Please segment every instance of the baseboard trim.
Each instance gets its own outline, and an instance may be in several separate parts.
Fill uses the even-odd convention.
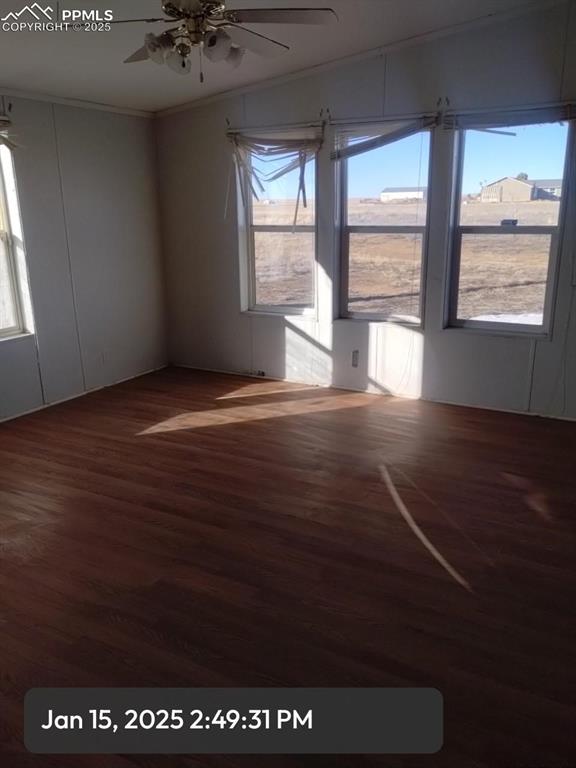
[[[181,368],[203,372],[221,374],[266,381],[282,381],[307,384],[310,386],[315,386],[322,387],[325,385],[310,385],[308,382],[291,379],[281,378],[269,376],[261,376],[253,373],[247,372],[236,371],[225,369],[212,368],[196,366],[183,363],[177,363],[175,362],[166,367]]]
[[[419,398],[425,401],[455,407],[471,408],[477,410],[485,410],[493,412],[497,412],[530,417],[551,419],[569,422],[576,422],[576,417],[543,413],[534,411],[520,410],[505,408],[499,408],[492,406],[472,404],[467,404],[445,400],[425,398]]]
[[[0,418],[0,425],[27,416],[64,403],[72,401],[101,390],[109,388],[141,377],[171,367],[170,364],[167,363],[162,365],[115,381],[101,386],[90,389],[78,394],[49,403],[46,403],[36,408],[30,409],[8,417]]]
[[[381,397],[393,397],[412,401],[416,400],[455,407],[469,408],[477,410],[483,410],[540,418],[546,418],[569,422],[576,422],[576,417],[555,415],[531,411],[509,409],[490,406],[464,403],[423,397],[415,398],[392,393],[378,392],[372,392],[362,389],[332,384],[327,385],[312,383],[302,380],[261,376],[255,374],[229,370],[200,367],[182,363],[172,363],[169,367],[181,368],[205,372],[222,374],[265,381],[278,381],[291,382],[297,384],[304,384],[311,387],[328,388],[365,394]]]
[[[393,397],[408,400],[416,400],[454,407],[471,408],[477,410],[484,410],[538,418],[546,418],[574,423],[576,418],[574,417],[510,409],[499,408],[474,404],[466,404],[452,401],[427,398],[423,397],[419,398],[407,397],[391,393],[375,392],[350,387],[312,383],[302,380],[257,375],[249,372],[244,372],[222,369],[195,366],[183,363],[167,363],[162,365],[87,391],[79,394],[50,403],[4,418],[0,419],[0,425],[88,395],[150,374],[158,371],[170,368],[180,368],[202,372],[220,374],[263,381],[274,381],[300,384],[321,389],[334,389],[371,395],[377,397]]]

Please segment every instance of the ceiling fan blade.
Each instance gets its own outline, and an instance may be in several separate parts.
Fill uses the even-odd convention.
[[[255,23],[304,24],[317,25],[328,24],[338,20],[338,17],[334,10],[326,8],[318,9],[302,9],[283,8],[281,9],[236,9],[224,12],[225,19],[235,23]]]
[[[127,58],[124,61],[124,63],[130,63],[143,61],[148,60],[149,56],[148,57],[148,52],[146,46],[143,46],[140,48]]]
[[[263,57],[274,57],[289,49],[289,46],[258,33],[252,31],[228,22],[223,25],[232,41],[237,46],[251,51]]]
[[[174,19],[158,18],[142,18],[140,19],[135,19],[117,20],[109,22],[111,24],[139,23],[147,23],[168,22],[173,23]]]

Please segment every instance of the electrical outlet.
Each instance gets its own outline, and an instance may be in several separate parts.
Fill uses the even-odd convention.
[[[354,368],[358,368],[359,362],[359,350],[353,350],[352,355],[352,367]]]

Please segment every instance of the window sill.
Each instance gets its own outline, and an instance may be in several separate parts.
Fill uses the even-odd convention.
[[[447,325],[442,330],[454,333],[460,333],[489,336],[528,339],[532,339],[542,341],[550,341],[552,336],[551,332],[542,329],[526,327],[526,329],[515,327],[506,328],[504,327],[491,327],[487,325]]]
[[[282,317],[300,317],[308,319],[317,319],[317,314],[316,310],[312,308],[300,310],[286,307],[274,308],[267,308],[264,307],[260,308],[242,310],[242,314],[253,316]]]
[[[4,342],[11,341],[13,342],[29,338],[34,336],[34,333],[26,331],[17,331],[13,332],[10,332],[6,334],[0,334],[0,344]]]

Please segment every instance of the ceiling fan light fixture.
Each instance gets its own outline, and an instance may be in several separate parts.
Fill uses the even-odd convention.
[[[236,46],[232,46],[225,61],[228,66],[232,68],[237,68],[241,63],[246,52],[245,49]]]
[[[161,65],[165,63],[167,55],[173,46],[173,42],[171,36],[164,34],[157,37],[152,33],[148,33],[145,37],[145,45],[148,56],[154,63]]]
[[[166,56],[166,63],[173,71],[184,75],[189,73],[191,69],[191,62],[189,58],[179,53],[175,49]]]
[[[229,35],[222,29],[207,33],[204,39],[204,53],[207,59],[212,62],[217,62],[227,60],[232,48],[232,42]]]
[[[339,19],[331,8],[263,8],[226,10],[227,0],[161,0],[165,18],[142,18],[115,20],[113,24],[140,23],[171,23],[175,19],[179,20],[177,26],[158,35],[146,34],[144,45],[125,59],[125,63],[139,62],[149,59],[160,65],[165,63],[174,71],[180,74],[187,74],[191,69],[191,53],[198,48],[201,80],[204,81],[202,66],[204,56],[211,62],[225,62],[231,69],[239,66],[246,52],[268,58],[290,51],[289,45],[243,25],[273,24],[314,25],[328,24]]]

